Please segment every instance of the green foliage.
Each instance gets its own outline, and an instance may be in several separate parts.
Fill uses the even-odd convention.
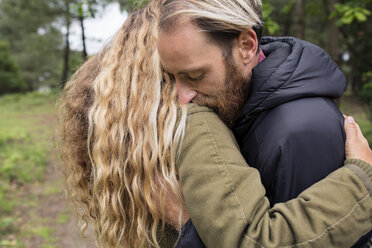
[[[372,121],[372,70],[362,74],[362,79],[364,82],[364,84],[362,88],[359,93],[359,96],[360,100],[361,100],[367,104],[367,108],[366,108],[368,112],[367,116],[369,120],[363,120],[358,123],[363,131],[363,132],[370,144],[371,146],[372,144],[372,125],[370,125],[370,121]]]
[[[338,26],[347,25],[352,23],[355,21],[359,22],[363,22],[367,21],[367,17],[371,15],[371,12],[367,9],[365,8],[365,4],[369,2],[369,0],[352,0],[354,1],[349,1],[343,4],[337,3],[339,4],[335,4],[335,11],[328,17],[332,19],[333,18],[338,17],[336,23]]]
[[[71,9],[73,14],[77,17],[89,18],[90,17],[95,17],[95,14],[97,10],[95,9],[97,2],[93,0],[76,0],[71,2]]]
[[[2,94],[16,92],[25,91],[27,87],[25,83],[20,79],[19,71],[18,67],[12,57],[11,57],[8,43],[2,40],[0,43],[0,95]]]
[[[306,7],[306,14],[309,16],[314,16],[318,18],[321,17],[322,19],[324,14],[324,10],[326,7],[323,1],[310,1],[312,2],[307,2]]]
[[[12,231],[13,225],[16,220],[14,217],[6,217],[1,219],[0,220],[0,231],[4,233],[7,233]]]
[[[364,82],[363,88],[362,89],[359,94],[360,99],[365,102],[369,104],[372,110],[372,71],[368,71],[362,75],[362,79]]]
[[[2,0],[0,3],[0,36],[2,40],[6,40],[10,45],[10,51],[18,66],[21,78],[27,85],[28,90],[36,89],[40,86],[45,85],[49,85],[53,86],[57,85],[56,78],[59,78],[58,64],[61,59],[61,47],[63,40],[57,18],[59,0]]]
[[[296,2],[296,0],[289,0],[288,3],[285,4],[281,9],[281,13],[286,15],[290,14]]]
[[[361,94],[362,100],[368,98],[369,91],[367,86],[363,89],[363,85],[368,83],[372,80],[365,76],[372,69],[372,19],[369,11],[372,9],[372,0],[354,0],[352,1],[345,1],[344,4],[346,5],[345,10],[349,8],[349,19],[345,19],[347,24],[342,23],[339,27],[342,34],[342,44],[344,45],[344,49],[350,54],[350,59],[346,65],[351,68],[348,78],[352,86],[353,92],[356,96]],[[365,13],[366,20],[360,16],[358,20],[357,9],[361,14]],[[344,16],[339,16],[338,23],[341,23],[342,17]]]
[[[262,12],[265,26],[264,27],[268,32],[271,35],[275,34],[279,29],[279,24],[273,20],[270,16],[273,10],[273,8],[269,3],[265,2],[264,1],[262,8]]]
[[[150,0],[104,0],[107,2],[118,2],[120,5],[122,9],[127,11],[132,12],[139,9],[144,7],[149,1]]]
[[[128,2],[132,7],[132,9],[139,9],[144,7],[149,1],[147,0],[128,0]]]

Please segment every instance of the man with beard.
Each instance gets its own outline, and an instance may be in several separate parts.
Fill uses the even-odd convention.
[[[267,37],[261,38],[263,26],[260,0],[240,0],[236,1],[218,0],[167,0],[163,5],[158,42],[158,50],[165,70],[174,77],[180,102],[186,104],[190,102],[211,107],[233,131],[244,157],[249,165],[258,169],[271,205],[295,198],[304,190],[341,166],[345,158],[344,145],[345,136],[343,126],[343,117],[332,99],[341,96],[346,86],[346,78],[327,53],[313,44],[291,37],[279,38]],[[184,228],[179,247],[203,247],[190,220]],[[203,213],[198,214],[198,206],[187,205],[196,227],[206,233],[209,227],[202,224]],[[192,198],[194,189],[184,189],[185,199]],[[367,235],[354,247],[360,247],[368,241]]]

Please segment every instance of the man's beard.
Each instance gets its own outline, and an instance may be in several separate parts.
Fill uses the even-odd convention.
[[[241,73],[238,69],[234,63],[225,63],[226,69],[226,75],[224,81],[223,88],[217,90],[216,92],[209,95],[200,95],[195,98],[193,102],[199,105],[207,106],[211,108],[218,114],[221,119],[228,127],[232,128],[234,125],[248,97],[249,93],[250,80]]]

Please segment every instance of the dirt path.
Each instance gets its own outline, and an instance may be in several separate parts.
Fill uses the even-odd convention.
[[[18,220],[18,225],[20,229],[18,240],[22,243],[19,247],[32,248],[92,248],[96,247],[93,240],[94,235],[92,229],[86,234],[90,237],[85,240],[81,237],[76,225],[76,221],[72,213],[71,206],[65,196],[61,179],[60,162],[58,158],[58,154],[54,149],[49,153],[48,163],[45,169],[44,177],[42,181],[34,183],[23,188],[18,191],[19,195],[18,199],[22,199],[15,212]],[[44,124],[54,126],[54,118],[50,116],[41,120]],[[54,142],[51,140],[51,148]]]
[[[28,195],[23,198],[29,200],[20,208],[22,210],[22,219],[26,221],[22,224],[21,231],[23,238],[22,242],[28,248],[72,248],[95,247],[92,240],[85,240],[81,238],[75,224],[75,220],[72,214],[71,207],[67,200],[63,191],[59,176],[55,166],[50,162],[45,172],[45,179],[43,182],[34,184],[24,192]],[[92,231],[90,235],[92,238]]]

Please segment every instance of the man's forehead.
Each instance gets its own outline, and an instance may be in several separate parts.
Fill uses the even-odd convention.
[[[174,74],[191,74],[208,71],[218,60],[223,60],[222,51],[216,44],[211,42],[206,33],[196,26],[191,22],[187,22],[177,26],[177,31],[176,29],[172,32],[167,32],[160,30],[158,38],[158,49],[162,64],[165,70]]]
[[[196,28],[189,24],[184,26],[176,31],[171,33],[160,32],[158,39],[158,48],[162,61],[168,61],[181,59],[186,60],[183,62],[191,63],[187,60],[202,59],[206,53],[209,45],[203,35],[196,33],[200,31],[196,29]],[[188,70],[193,69],[195,66],[193,64],[192,68],[184,68]],[[196,61],[192,61],[192,64],[196,63]]]
[[[197,27],[193,21],[189,18],[183,15],[181,15],[173,18],[172,18],[166,22],[164,22],[160,25],[159,30],[161,32],[163,32],[169,35],[172,34],[176,33],[178,31],[183,27],[187,25],[191,24],[195,26],[196,29]]]
[[[196,26],[194,22],[193,22],[188,19],[181,19],[171,25],[169,28],[165,29],[160,28],[159,31],[159,36],[166,36],[167,38],[178,37],[183,37],[183,39],[187,38],[191,39],[193,38],[195,34],[200,34],[201,36],[205,35],[203,31],[198,27]]]

